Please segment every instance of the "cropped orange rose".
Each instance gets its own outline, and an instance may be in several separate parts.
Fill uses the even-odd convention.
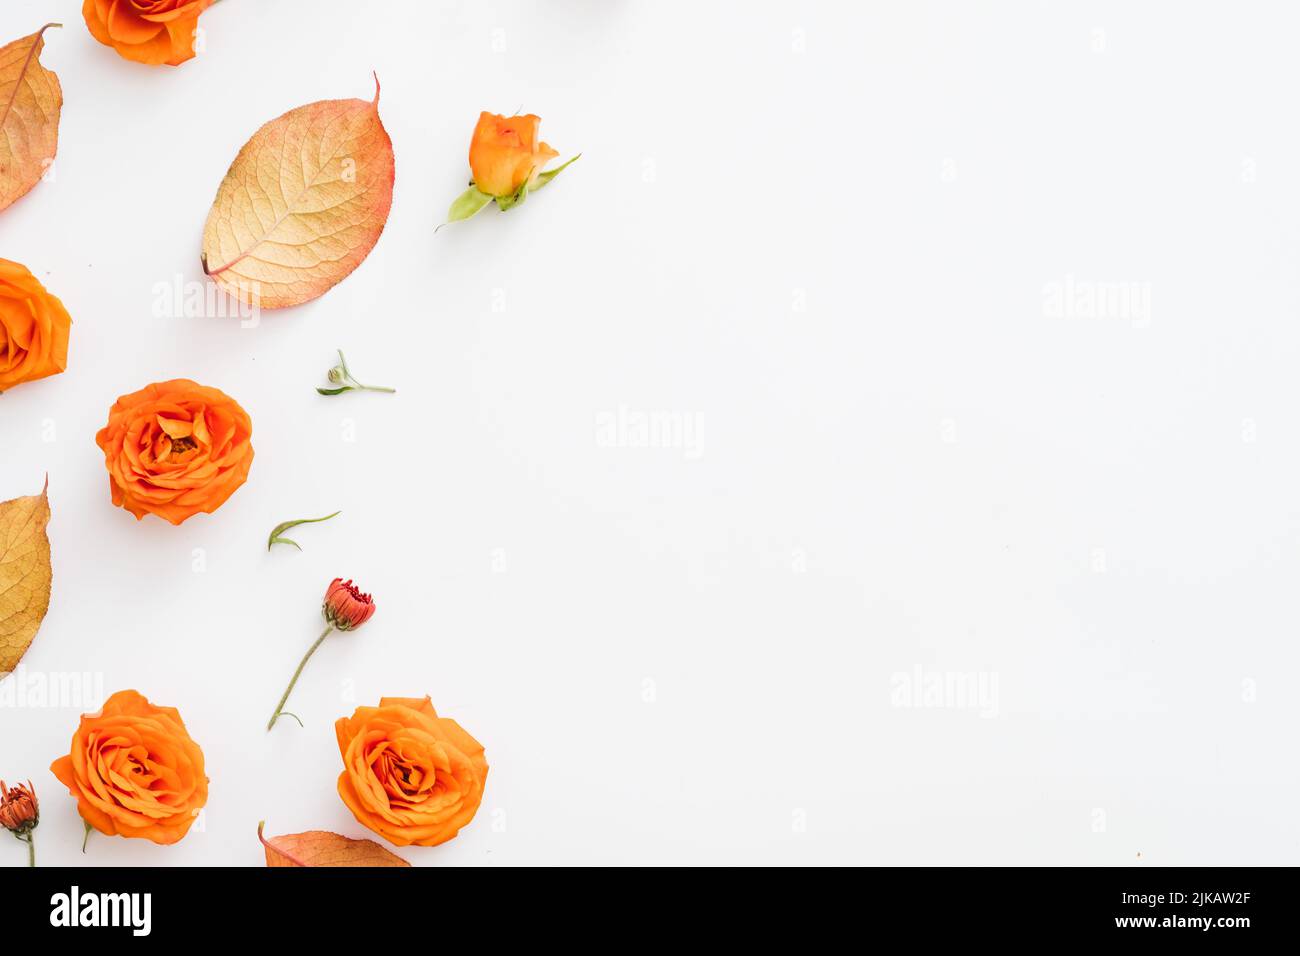
[[[0,393],[16,385],[63,372],[66,368],[71,320],[61,301],[48,292],[25,266],[5,259],[0,259]]]
[[[336,735],[345,767],[338,780],[339,795],[360,823],[396,845],[436,846],[453,838],[474,816],[480,804],[488,768],[483,747],[452,719],[439,718],[428,699],[382,698],[378,707],[358,707],[353,716],[336,721]]]
[[[559,154],[547,144],[539,141],[540,117],[533,114],[507,117],[482,111],[473,134],[469,152],[469,161],[475,185],[479,191],[495,197],[512,194],[527,181],[533,182],[544,165]]]
[[[96,440],[105,455],[113,503],[141,518],[149,512],[177,525],[196,514],[216,511],[246,479],[254,456],[250,440],[252,426],[249,416],[232,398],[217,390],[183,378],[151,385],[122,397],[111,407],[107,426],[97,433]]]
[[[83,0],[83,16],[90,31],[96,40],[115,49],[122,57],[139,63],[179,65],[195,56],[194,42],[199,16],[216,0]]]
[[[155,706],[133,689],[112,694],[99,713],[82,715],[68,755],[55,760],[50,769],[77,800],[79,814],[88,825],[104,834],[144,838],[159,844],[172,844],[184,837],[208,798],[203,752],[190,737],[176,708]]]

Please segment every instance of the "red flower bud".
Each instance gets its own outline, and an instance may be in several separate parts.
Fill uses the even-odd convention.
[[[20,836],[28,833],[37,826],[39,819],[38,802],[30,780],[26,785],[20,784],[11,790],[0,780],[0,825]]]
[[[371,595],[362,593],[350,579],[346,581],[336,578],[329,586],[325,595],[322,612],[327,621],[340,631],[348,631],[358,628],[368,620],[377,609]]]

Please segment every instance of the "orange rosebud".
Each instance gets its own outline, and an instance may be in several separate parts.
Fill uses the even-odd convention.
[[[154,65],[164,64],[177,66],[195,56],[194,42],[199,16],[216,0],[83,0],[83,16],[91,34],[101,43],[113,47],[120,56],[136,62]]]
[[[140,519],[149,512],[177,525],[196,514],[216,511],[246,479],[254,456],[250,440],[252,426],[249,416],[232,398],[217,390],[183,378],[150,385],[139,391],[120,397],[110,410],[108,424],[97,433],[96,440],[105,455],[113,504],[123,507]]]
[[[533,114],[509,117],[482,112],[474,131],[469,151],[469,161],[475,185],[479,191],[497,198],[510,195],[526,182],[533,183],[546,163],[559,154],[547,144],[539,141],[540,117]]]
[[[0,393],[21,383],[32,381],[63,372],[66,368],[71,320],[61,301],[47,291],[25,266],[0,257]]]
[[[39,805],[30,780],[26,785],[20,784],[11,789],[7,788],[3,780],[0,780],[0,825],[22,838],[39,824]]]
[[[434,846],[450,840],[474,817],[482,799],[488,768],[483,747],[453,720],[438,717],[428,697],[422,699],[382,698],[378,707],[358,707],[351,718],[340,718],[336,723],[336,734],[345,769],[338,778],[338,794],[359,822],[397,846]]]
[[[350,579],[345,582],[337,577],[329,586],[325,595],[322,610],[323,615],[327,621],[340,631],[349,631],[357,628],[369,620],[377,608],[370,594],[361,593]]]
[[[76,800],[78,812],[87,825],[105,834],[144,838],[158,844],[174,844],[185,836],[209,796],[203,752],[190,736],[176,708],[155,706],[133,689],[114,693],[97,714],[83,714],[71,743],[70,754],[55,760],[50,769]]]

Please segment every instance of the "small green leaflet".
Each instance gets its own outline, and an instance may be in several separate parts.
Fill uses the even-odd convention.
[[[316,523],[326,521],[338,515],[342,511],[337,511],[332,514],[320,518],[310,519],[297,519],[284,522],[276,526],[272,531],[268,539],[267,550],[270,551],[273,545],[277,543],[290,544],[301,551],[301,547],[296,541],[280,536],[286,531],[296,526],[309,523]]]

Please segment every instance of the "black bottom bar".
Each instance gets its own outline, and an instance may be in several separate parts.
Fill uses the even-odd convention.
[[[1184,944],[1197,938],[1228,945],[1293,938],[1295,871],[1290,869],[938,869],[730,870],[725,874],[703,869],[629,871],[421,869],[400,870],[284,869],[6,869],[0,874],[5,930],[23,939],[28,933],[168,940],[245,940],[254,926],[260,943],[323,933],[332,938],[376,932],[382,924],[419,938],[422,922],[435,919],[453,936],[457,922],[476,940],[493,936],[495,925],[588,936],[617,919],[649,939],[700,926],[720,940],[766,934],[785,926],[816,935],[848,931],[858,938],[913,936],[924,943],[1017,940],[1054,941],[1103,940]]]

